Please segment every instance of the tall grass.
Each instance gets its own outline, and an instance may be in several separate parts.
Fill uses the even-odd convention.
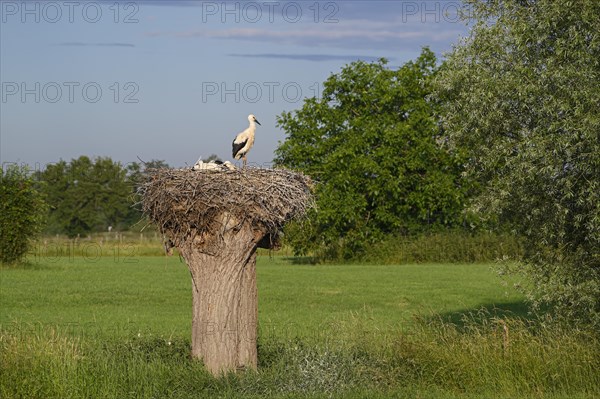
[[[497,234],[482,232],[474,234],[454,230],[413,236],[392,236],[370,248],[368,252],[354,261],[383,264],[430,263],[480,263],[509,258],[515,260],[521,259],[523,248],[518,238],[507,234]],[[165,256],[163,237],[156,231],[150,230],[146,232],[131,232],[95,233],[84,237],[70,238],[63,235],[44,236],[37,241],[30,250],[29,259],[61,259],[77,257],[92,259],[103,257],[110,257],[123,259],[144,256]],[[290,246],[285,246],[276,252],[259,249],[259,255],[273,255],[291,256],[294,252]],[[326,260],[309,256],[304,261]],[[342,259],[329,259],[329,261],[334,261]],[[174,255],[179,254],[175,248]]]
[[[62,235],[51,235],[43,236],[34,243],[28,255],[28,260],[55,260],[82,257],[88,259],[94,259],[105,257],[124,258],[142,256],[165,256],[165,250],[161,235],[155,231],[143,232],[129,232],[96,233],[80,237],[72,238]]]
[[[147,232],[135,232],[131,231],[108,233],[94,233],[86,236],[71,238],[64,235],[47,235],[38,239],[30,249],[28,254],[28,260],[34,262],[39,260],[48,261],[75,258],[75,257],[93,260],[104,257],[110,257],[123,260],[144,256],[166,256],[163,238],[158,232],[151,230]],[[278,255],[290,256],[292,252],[291,248],[285,247],[277,251]],[[259,255],[272,255],[271,251],[259,249]],[[175,248],[171,256],[178,256],[178,252]]]
[[[457,231],[450,231],[403,237],[392,237],[372,247],[359,261],[363,262],[393,264],[420,263],[428,262],[433,263],[478,263],[495,261],[499,259],[507,259],[518,260],[523,256],[523,248],[518,238],[507,234],[498,234],[482,232],[475,234]]]
[[[51,326],[32,335],[29,329],[20,334],[19,325],[0,333],[0,397],[5,398],[167,398],[230,397],[411,397],[450,398],[467,397],[522,398],[597,397],[600,393],[597,371],[600,367],[600,343],[594,334],[564,330],[558,327],[542,328],[521,319],[500,318],[485,313],[469,316],[459,326],[433,317],[421,317],[410,331],[389,332],[382,336],[373,332],[361,317],[339,320],[340,333],[319,339],[261,337],[259,344],[259,370],[215,378],[209,375],[199,362],[189,358],[189,342],[187,338],[134,335],[120,340],[86,339],[70,336]]]

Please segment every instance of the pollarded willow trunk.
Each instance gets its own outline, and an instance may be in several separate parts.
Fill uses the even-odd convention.
[[[175,245],[188,264],[193,283],[192,355],[203,360],[207,368],[215,375],[257,366],[257,312],[256,251],[258,247],[272,249],[277,247],[277,237],[286,222],[305,213],[312,204],[311,179],[301,174],[282,169],[249,168],[241,170],[218,170],[196,171],[189,169],[165,169],[150,170],[144,183],[139,189],[144,213],[158,226],[166,241],[168,250]]]
[[[191,243],[183,245],[180,250],[188,265],[192,276],[193,304],[192,339],[192,356],[203,360],[205,365],[210,372],[217,375],[223,372],[257,367],[257,319],[258,313],[256,275],[256,259],[257,237],[249,225],[245,224],[238,230],[229,230],[224,233],[218,250],[213,253],[204,253],[202,247]]]

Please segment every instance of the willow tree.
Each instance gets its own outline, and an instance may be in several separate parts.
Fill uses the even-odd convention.
[[[537,304],[549,304],[568,320],[600,326],[600,2],[593,0],[574,0],[567,3],[554,0],[467,0],[464,8],[475,22],[470,36],[454,49],[437,78],[437,95],[442,105],[443,124],[454,145],[470,148],[468,173],[482,183],[484,189],[473,207],[490,216],[510,224],[516,233],[526,238],[527,256],[521,267],[531,278],[531,296]]]

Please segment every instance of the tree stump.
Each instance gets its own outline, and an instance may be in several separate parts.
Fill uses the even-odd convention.
[[[247,367],[256,368],[257,362],[257,317],[256,254],[257,244],[250,226],[246,225],[237,231],[231,229],[223,235],[223,249],[215,255],[205,253],[192,243],[183,246],[179,249],[189,267],[192,276],[193,288],[192,356],[203,359],[207,368],[216,375],[222,371],[243,369]]]
[[[278,245],[277,237],[284,224],[292,218],[303,215],[312,204],[311,183],[309,177],[286,170],[249,168],[242,171],[196,171],[177,169],[152,169],[140,189],[143,212],[157,225],[169,244],[178,248],[191,273],[193,301],[192,336],[192,356],[203,360],[208,370],[215,374],[257,367],[257,334],[258,312],[256,274],[256,251],[258,247],[274,248]]]

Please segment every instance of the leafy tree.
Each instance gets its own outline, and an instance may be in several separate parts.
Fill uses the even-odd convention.
[[[405,234],[436,226],[448,226],[459,222],[463,205],[464,189],[459,185],[460,163],[455,156],[441,149],[437,141],[443,137],[434,115],[435,104],[426,99],[431,91],[431,82],[437,71],[435,55],[425,48],[418,58],[396,70],[389,69],[385,60],[373,63],[355,62],[343,68],[341,73],[332,75],[325,81],[322,98],[308,98],[299,111],[282,113],[278,118],[278,125],[285,130],[288,137],[276,150],[275,163],[307,173],[317,181],[316,192],[318,211],[313,212],[308,223],[286,230],[290,240],[300,254],[312,249],[325,249],[324,256],[349,258],[360,254],[372,243],[380,240],[386,234]]]
[[[10,164],[5,170],[3,167],[0,184],[0,259],[2,263],[10,264],[20,261],[29,249],[31,242],[42,229],[45,221],[47,206],[41,193],[35,187],[36,183],[26,168]]]
[[[139,203],[140,199],[137,193],[140,184],[143,180],[144,173],[149,169],[165,168],[169,168],[169,165],[163,160],[156,160],[154,159],[148,162],[144,162],[142,167],[141,163],[133,162],[127,165],[126,170],[126,180],[131,189],[131,202],[133,205],[129,207],[127,214],[122,222],[128,226],[133,226],[141,220],[143,216],[140,208],[135,204]]]
[[[131,187],[126,178],[127,171],[118,163],[113,162],[110,158],[97,158],[94,162],[84,155],[67,163],[62,160],[56,164],[48,165],[41,175],[42,179],[46,182],[45,189],[49,204],[51,205],[50,216],[52,231],[63,232],[72,237],[93,231],[104,230],[110,225],[115,226],[124,221],[130,211],[131,203]]]
[[[162,160],[152,159],[151,161],[147,162],[144,163],[144,171],[146,171],[149,169],[153,169],[168,168],[170,167],[166,161]]]
[[[453,51],[437,78],[437,94],[443,105],[444,127],[448,130],[452,144],[470,148],[468,173],[483,183],[483,191],[474,204],[474,208],[511,225],[515,232],[525,237],[527,244],[527,259],[521,267],[531,278],[531,294],[536,304],[551,304],[560,316],[600,327],[600,27],[600,2],[593,0],[575,0],[565,3],[553,0],[507,0],[499,1],[467,0],[466,6],[475,21],[471,35]]]
[[[138,185],[142,182],[144,178],[144,174],[150,169],[169,168],[169,165],[163,160],[158,160],[154,159],[147,162],[143,162],[143,165],[137,162],[133,162],[127,165],[126,170],[127,181],[133,186],[134,192],[137,191]]]

